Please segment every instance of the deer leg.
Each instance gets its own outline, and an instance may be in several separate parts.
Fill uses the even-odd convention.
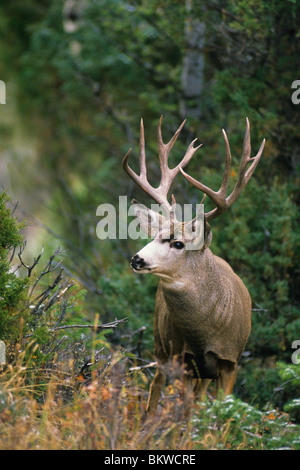
[[[154,414],[156,410],[160,396],[162,388],[165,382],[166,378],[166,374],[162,370],[158,368],[152,382],[150,387],[150,391],[147,405],[146,410],[149,414]]]
[[[202,400],[206,394],[207,390],[208,387],[211,381],[211,379],[197,379],[196,385],[195,385],[194,389],[195,401],[198,400]]]
[[[231,363],[227,362],[223,367],[221,365],[220,368],[219,375],[217,381],[217,390],[222,389],[223,389],[225,395],[228,395],[232,393],[237,373],[237,364]]]
[[[204,399],[205,395],[206,395],[207,389],[211,381],[211,379],[194,379],[193,377],[185,376],[184,382],[185,394],[187,396],[193,395],[194,402],[195,401],[196,401]]]

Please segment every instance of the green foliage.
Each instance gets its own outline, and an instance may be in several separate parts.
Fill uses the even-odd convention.
[[[7,206],[9,198],[5,192],[0,193],[0,339],[14,342],[20,335],[22,326],[20,323],[21,316],[20,311],[25,295],[27,284],[27,280],[18,277],[12,270],[10,263],[10,258],[12,251],[18,247],[22,241],[20,231],[22,227],[13,216],[11,211]]]
[[[253,324],[249,347],[254,355],[277,354],[283,358],[289,357],[289,352],[292,341],[299,337],[299,315],[300,311],[297,300],[290,301],[299,282],[299,254],[300,244],[299,213],[298,208],[291,198],[291,189],[287,184],[283,185],[275,180],[270,189],[253,180],[250,184],[242,198],[213,231],[214,237],[212,248],[215,252],[229,261],[243,279],[250,291],[253,302]]]
[[[284,409],[295,421],[299,423],[300,419],[300,398],[299,400],[300,392],[300,369],[299,364],[291,364],[287,365],[283,363],[279,363],[279,374],[281,378],[284,382],[282,388],[287,391],[294,390],[294,394],[292,395],[288,392],[285,402]]]
[[[222,400],[217,399],[210,403],[205,403],[198,414],[193,420],[195,425],[194,438],[197,450],[209,447],[221,450],[228,449],[236,450],[245,448],[249,450],[276,450],[284,448],[294,450],[300,450],[300,442],[297,427],[290,422],[287,414],[279,412],[275,410],[263,412],[252,406],[232,396],[229,396]]]
[[[158,178],[156,127],[159,116],[164,113],[163,132],[166,141],[185,117],[187,122],[170,158],[174,165],[193,138],[198,137],[204,145],[187,170],[215,190],[220,185],[224,151],[220,128],[225,127],[230,140],[233,161],[231,188],[236,180],[241,149],[245,114],[250,118],[253,153],[264,136],[267,141],[263,157],[251,181],[240,199],[229,212],[213,223],[213,252],[228,260],[249,288],[253,302],[252,330],[235,391],[240,398],[263,408],[271,403],[283,410],[287,405],[297,418],[298,397],[295,383],[287,378],[283,393],[276,391],[282,382],[278,360],[289,366],[292,342],[300,337],[300,303],[299,154],[299,109],[291,101],[291,83],[298,78],[300,3],[295,1],[247,0],[214,2],[148,1],[135,0],[129,4],[118,0],[75,2],[69,14],[65,2],[31,0],[27,2],[18,0],[0,6],[0,34],[5,45],[0,52],[1,80],[15,83],[9,98],[17,103],[16,112],[29,139],[34,139],[36,159],[30,164],[30,192],[33,199],[40,200],[40,195],[45,191],[49,213],[42,206],[38,215],[68,250],[64,265],[87,291],[86,297],[69,301],[59,295],[64,288],[60,281],[40,305],[31,298],[32,309],[23,313],[24,299],[30,279],[16,276],[9,263],[10,252],[21,243],[18,226],[5,207],[5,195],[1,200],[0,235],[0,337],[17,339],[20,332],[20,317],[30,315],[24,324],[30,331],[36,364],[42,365],[52,357],[66,332],[52,330],[60,317],[68,324],[79,323],[86,317],[92,322],[96,312],[102,322],[128,316],[128,323],[108,336],[115,347],[126,343],[126,336],[143,326],[147,327],[143,340],[143,355],[152,356],[152,328],[157,280],[147,276],[139,277],[130,272],[128,261],[141,245],[132,241],[121,240],[101,242],[95,237],[96,207],[103,202],[115,204],[119,195],[128,194],[148,203],[143,193],[133,188],[121,167],[121,159],[129,147],[133,147],[132,166],[137,164],[139,120],[142,115],[145,122],[147,155],[150,179],[155,183]],[[202,96],[189,97],[182,80],[190,51],[199,55],[204,66],[201,80]],[[180,202],[199,202],[201,195],[178,177],[174,192]],[[187,32],[200,24],[204,27],[204,46],[200,49],[189,43]],[[75,329],[70,331],[69,342],[93,342],[90,334]],[[16,165],[21,175],[15,186],[24,187],[27,160],[21,158]],[[11,147],[9,124],[3,123],[3,147]],[[191,101],[199,110],[199,119],[184,113]],[[258,434],[264,415],[257,416],[250,407],[246,413],[252,414]],[[258,447],[265,441],[262,433],[249,444]],[[43,293],[54,281],[49,275],[40,289]],[[231,408],[233,415],[243,405],[237,401]],[[247,434],[234,436],[238,447]],[[49,305],[51,296],[61,300]],[[255,434],[255,429],[245,427],[245,431]]]
[[[9,198],[4,191],[0,195],[0,339],[5,342],[7,353],[7,361],[13,364],[18,361],[18,356],[22,354],[27,367],[36,370],[46,367],[50,368],[54,367],[57,360],[66,361],[73,359],[78,367],[84,362],[84,355],[91,355],[96,343],[99,348],[107,346],[106,335],[110,332],[108,329],[98,334],[95,341],[95,331],[89,327],[90,320],[87,320],[84,309],[85,293],[82,289],[70,295],[68,291],[76,285],[69,279],[64,279],[63,271],[60,267],[62,260],[57,262],[57,258],[63,253],[58,249],[43,266],[39,265],[44,250],[36,257],[31,265],[23,261],[24,251],[23,238],[19,232],[25,225],[17,222],[8,206]],[[87,329],[83,328],[78,332],[75,325],[87,324]],[[18,267],[14,255],[18,250]],[[64,327],[71,326],[67,336]]]
[[[103,321],[113,318],[127,317],[129,326],[131,331],[135,331],[142,327],[146,327],[145,333],[143,337],[143,356],[151,356],[153,349],[153,331],[154,315],[155,297],[157,285],[157,279],[151,276],[137,276],[132,273],[127,263],[124,265],[118,265],[108,268],[106,274],[99,279],[99,286],[102,291],[102,304],[104,308],[104,315],[100,313],[100,319]],[[114,340],[126,347],[126,342],[119,337]],[[123,330],[119,327],[118,333]]]

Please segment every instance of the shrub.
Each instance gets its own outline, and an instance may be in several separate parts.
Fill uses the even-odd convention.
[[[296,450],[300,448],[300,441],[297,427],[290,422],[287,414],[273,410],[264,412],[232,396],[228,396],[224,400],[220,399],[216,399],[211,403],[205,403],[193,420],[195,428],[193,439],[197,449],[229,449],[240,450],[238,449],[274,450],[284,448]]]
[[[24,312],[23,307],[28,283],[27,279],[18,277],[11,264],[11,257],[14,251],[22,242],[20,231],[23,226],[16,221],[11,210],[7,207],[9,198],[5,191],[0,194],[0,339],[8,342],[12,344],[16,341],[21,334],[21,330],[24,325],[21,321],[22,316]],[[9,346],[7,343],[7,348],[9,351]]]

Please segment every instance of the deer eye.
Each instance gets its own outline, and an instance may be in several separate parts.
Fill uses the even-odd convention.
[[[177,249],[178,250],[180,250],[184,248],[184,244],[182,242],[178,241],[174,242],[171,245],[171,247],[173,247]]]

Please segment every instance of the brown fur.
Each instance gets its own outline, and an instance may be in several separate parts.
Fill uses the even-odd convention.
[[[150,413],[155,411],[166,376],[167,362],[174,356],[186,364],[191,374],[186,374],[186,381],[191,382],[193,375],[198,382],[195,388],[196,396],[205,393],[211,379],[217,379],[217,388],[222,388],[226,394],[232,392],[235,380],[238,360],[245,347],[251,328],[251,301],[250,296],[244,284],[225,261],[213,255],[209,248],[211,237],[209,222],[228,210],[239,197],[242,191],[248,183],[260,160],[265,144],[264,139],[255,157],[251,157],[250,125],[247,117],[243,148],[238,177],[232,192],[227,196],[228,185],[231,172],[231,154],[229,142],[225,131],[223,130],[226,157],[225,168],[221,185],[218,191],[213,190],[189,175],[183,169],[201,146],[193,147],[196,140],[192,141],[180,163],[171,169],[168,164],[168,157],[181,131],[185,121],[180,126],[168,143],[164,143],[161,130],[162,116],[158,126],[158,149],[161,172],[161,180],[158,187],[154,188],[147,179],[144,131],[143,121],[141,119],[140,152],[140,174],[135,173],[128,164],[130,149],[123,159],[123,168],[132,180],[158,203],[169,215],[169,223],[164,222],[164,218],[136,204],[135,214],[141,219],[141,228],[150,235],[153,228],[156,235],[154,240],[136,254],[130,261],[135,272],[155,274],[161,278],[157,292],[154,328],[155,352],[158,363],[158,369],[151,386],[147,408]],[[174,195],[170,204],[167,196],[173,180],[179,172],[194,186],[211,199],[215,206],[211,211],[205,213],[205,225],[200,225],[197,217],[183,228],[190,228],[175,242],[179,251],[176,253],[174,242],[176,224]],[[200,238],[196,233],[196,227],[204,230],[204,246],[198,249]],[[190,243],[195,249],[185,249]]]
[[[251,301],[250,296],[244,284],[225,261],[218,257],[213,255],[209,248],[198,251],[191,251],[186,253],[186,264],[181,272],[176,273],[176,278],[180,281],[187,279],[179,288],[177,282],[172,282],[161,279],[157,290],[154,329],[155,353],[158,363],[158,369],[151,386],[147,409],[150,413],[155,411],[166,376],[166,366],[170,357],[175,355],[181,357],[185,354],[196,365],[195,369],[198,382],[196,390],[198,396],[204,394],[211,379],[217,379],[217,387],[223,389],[226,394],[231,393],[234,385],[238,360],[245,347],[251,328]]]

